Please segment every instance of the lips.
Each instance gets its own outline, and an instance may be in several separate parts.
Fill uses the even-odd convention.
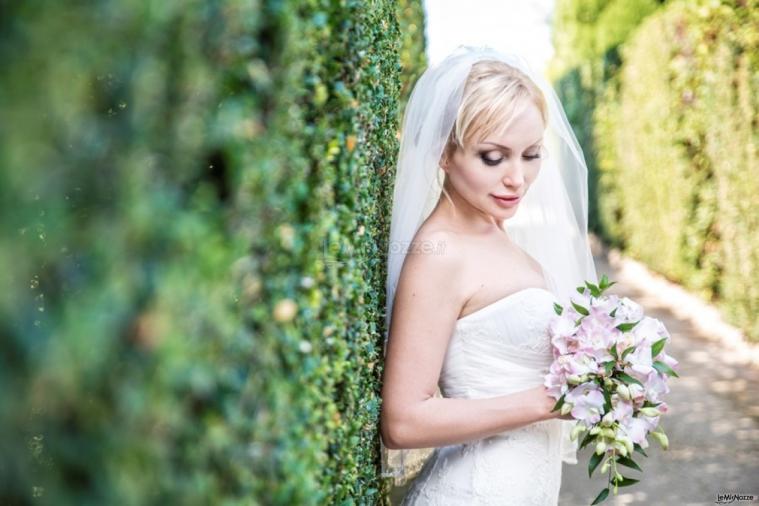
[[[493,195],[491,194],[498,206],[505,208],[514,208],[519,204],[520,200],[520,196],[502,196],[504,197]]]

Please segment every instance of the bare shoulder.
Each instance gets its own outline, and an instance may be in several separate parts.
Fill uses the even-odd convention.
[[[529,264],[535,271],[540,272],[542,268],[540,263],[536,260],[529,254],[527,252],[520,248],[520,250]]]
[[[461,260],[461,250],[460,239],[455,232],[445,229],[437,227],[429,227],[427,228],[420,228],[414,238],[409,248],[409,254],[416,255],[416,258],[421,258],[428,255],[437,261],[438,265],[449,264],[454,264]]]
[[[518,249],[522,254],[530,266],[535,272],[544,277],[542,266],[537,260],[528,253],[521,248]]]
[[[409,247],[401,273],[401,278],[412,276],[414,284],[421,283],[428,285],[436,289],[444,286],[449,294],[456,292],[461,293],[461,276],[465,263],[464,246],[461,242],[461,238],[455,232],[435,227],[419,228]]]

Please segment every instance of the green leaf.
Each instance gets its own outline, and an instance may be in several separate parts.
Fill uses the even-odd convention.
[[[609,488],[607,487],[602,490],[594,500],[591,504],[591,506],[598,504],[605,500],[608,497],[609,493]]]
[[[666,374],[670,376],[679,377],[679,375],[666,364],[660,361],[656,361],[652,364],[655,369],[663,374]]]
[[[579,444],[579,449],[582,449],[589,444],[595,439],[595,435],[591,435],[590,433],[586,433],[580,445]]]
[[[627,383],[634,383],[643,386],[641,382],[635,378],[623,372],[616,372],[616,377],[623,380]]]
[[[603,365],[605,369],[606,376],[611,376],[616,364],[614,361],[608,361],[603,364]]]
[[[613,311],[609,314],[612,317],[614,317],[618,308],[615,307]]]
[[[610,350],[611,355],[613,356],[615,360],[618,360],[619,358],[617,353],[616,344],[617,343],[613,344]]]
[[[616,480],[616,478],[612,478],[612,480],[617,486],[621,487],[633,485],[639,481],[638,479],[629,478],[623,476],[621,480]]]
[[[667,338],[662,338],[654,343],[651,348],[651,354],[652,358],[656,357],[661,351],[665,344],[667,340]]]
[[[618,456],[616,460],[619,464],[635,469],[642,472],[642,470],[638,464],[631,459],[633,458],[622,456]]]
[[[561,315],[563,311],[563,307],[559,304],[554,302],[553,308],[554,306],[554,310],[559,316]]]
[[[602,388],[602,392],[605,400],[604,407],[604,412],[607,413],[611,411],[612,407],[611,398],[610,394],[606,388]]]
[[[585,292],[585,287],[581,286],[579,286],[575,289],[579,292],[577,293],[584,294]]]
[[[616,328],[623,332],[629,331],[630,330],[634,328],[641,320],[637,320],[639,321],[633,322],[622,323],[616,326]]]
[[[590,291],[592,296],[596,297],[600,296],[600,292],[599,288],[595,285],[586,281],[585,280],[585,285],[587,286]]]
[[[578,313],[579,313],[586,316],[590,314],[589,313],[588,309],[572,301],[572,305]]]
[[[610,281],[606,275],[604,274],[599,282],[599,287],[603,290],[605,290],[617,283],[616,281]]]
[[[566,394],[562,394],[562,395],[557,401],[554,406],[551,410],[552,412],[561,409],[561,408],[564,403],[564,399]]]
[[[594,470],[595,470],[606,455],[606,453],[598,454],[593,452],[588,464],[588,473],[591,478]]]
[[[621,358],[623,361],[626,356],[627,355],[635,349],[635,346],[633,345],[624,350],[622,354]]]
[[[634,443],[634,451],[636,451],[640,453],[645,457],[647,457],[647,455],[645,451],[643,449],[638,443]]]

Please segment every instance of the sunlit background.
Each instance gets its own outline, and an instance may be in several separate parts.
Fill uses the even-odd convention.
[[[553,10],[554,0],[474,0],[470,1],[448,0],[425,0],[427,53],[430,63],[437,63],[459,45],[486,45],[505,52],[515,51],[521,53],[537,71],[544,71],[554,52],[551,37],[551,17]]]

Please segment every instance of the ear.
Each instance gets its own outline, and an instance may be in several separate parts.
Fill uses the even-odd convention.
[[[449,147],[446,147],[443,151],[439,162],[439,166],[446,172],[448,172],[449,168],[450,159],[451,151]]]

